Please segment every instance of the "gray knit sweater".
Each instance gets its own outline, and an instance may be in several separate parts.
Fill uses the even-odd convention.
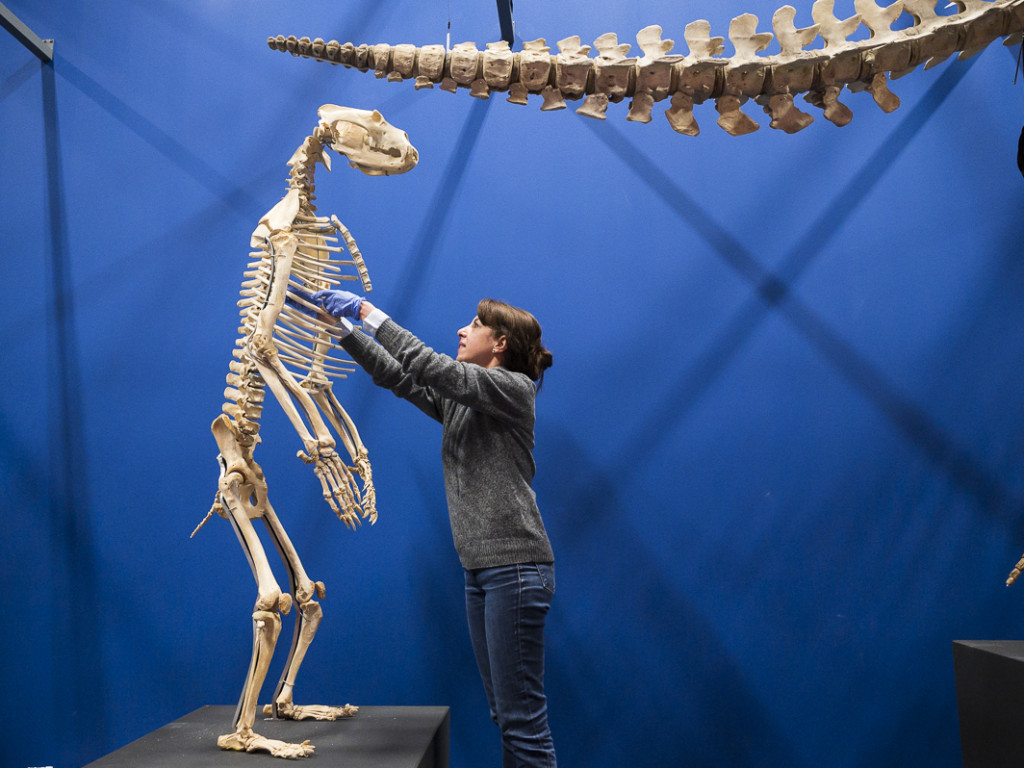
[[[530,485],[536,469],[533,457],[536,388],[528,376],[499,367],[487,369],[477,365],[458,362],[433,350],[389,318],[376,331],[377,344],[358,329],[343,339],[341,345],[372,377],[376,384],[411,402],[443,425],[442,456],[446,494],[454,543],[464,569],[474,569],[529,562],[550,563],[555,559]]]

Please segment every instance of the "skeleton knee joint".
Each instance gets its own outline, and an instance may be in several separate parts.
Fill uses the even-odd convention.
[[[255,605],[254,610],[260,612],[279,611],[287,616],[292,606],[292,597],[287,593],[282,593],[279,587],[275,586],[274,587],[261,590],[259,594]]]

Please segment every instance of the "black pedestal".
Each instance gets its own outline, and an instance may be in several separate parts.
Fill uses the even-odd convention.
[[[317,767],[359,768],[449,768],[449,707],[407,707],[365,706],[354,717],[333,721],[294,721],[257,719],[254,730],[262,736],[297,743],[308,739],[317,749],[311,758]],[[273,766],[277,768],[296,763],[275,758],[265,753],[240,753],[217,748],[217,736],[231,732],[235,706],[208,706],[199,709],[90,764],[85,768],[209,768]]]
[[[1019,768],[1024,764],[1024,641],[954,641],[953,650],[963,762],[964,768]]]

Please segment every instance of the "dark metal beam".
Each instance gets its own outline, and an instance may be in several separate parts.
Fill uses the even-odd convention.
[[[7,7],[0,3],[0,26],[6,29],[19,41],[45,63],[53,60],[53,40],[43,40],[38,37],[13,14]]]
[[[497,0],[497,5],[501,37],[512,47],[514,40],[514,23],[512,17],[512,0]]]

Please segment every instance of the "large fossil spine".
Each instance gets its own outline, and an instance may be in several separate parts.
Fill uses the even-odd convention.
[[[800,94],[836,125],[847,125],[853,114],[838,98],[843,88],[867,90],[886,113],[897,109],[900,100],[889,90],[888,79],[901,77],[923,64],[926,70],[956,54],[966,60],[1000,37],[1009,45],[1019,43],[1024,25],[1024,0],[955,0],[956,13],[942,16],[934,11],[939,0],[900,0],[884,8],[869,0],[855,0],[855,15],[841,20],[834,15],[834,0],[817,0],[812,7],[813,26],[796,28],[794,7],[785,5],[773,14],[773,32],[757,32],[758,18],[748,13],[732,19],[728,36],[736,53],[723,58],[724,38],[710,36],[710,24],[702,19],[685,26],[687,55],[671,53],[675,41],[663,39],[661,26],[648,26],[636,34],[642,56],[628,57],[630,44],[620,44],[613,32],[595,39],[596,57],[577,35],[557,42],[559,52],[553,55],[543,39],[527,42],[514,53],[506,42],[488,43],[482,52],[472,43],[462,43],[447,51],[443,45],[366,45],[280,36],[268,38],[270,48],[375,74],[390,81],[414,80],[416,89],[438,86],[451,92],[467,88],[472,96],[487,99],[491,92],[508,92],[508,102],[525,105],[530,94],[542,96],[542,110],[564,109],[568,100],[585,100],[576,113],[604,120],[608,104],[631,99],[627,120],[649,123],[654,102],[670,99],[666,116],[675,131],[691,136],[700,133],[692,107],[712,99],[719,114],[718,124],[733,136],[756,131],[760,125],[740,109],[751,98],[771,116],[771,127],[793,134],[810,124],[814,118],[794,105],[793,97]],[[904,12],[912,18],[912,25],[896,30],[891,27]],[[779,53],[762,55],[774,38],[779,42]],[[868,29],[868,38],[850,41],[862,25]],[[807,48],[820,38],[821,48]]]

